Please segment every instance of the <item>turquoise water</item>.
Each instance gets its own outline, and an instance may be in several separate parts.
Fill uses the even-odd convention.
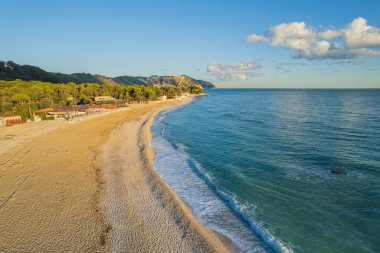
[[[245,252],[357,252],[380,252],[380,90],[261,90],[217,89],[206,91],[212,96],[199,98],[189,104],[175,110],[164,112],[158,115],[152,127],[154,136],[152,143],[156,150],[155,168],[161,176],[191,207],[197,218],[209,228],[227,236]],[[347,174],[339,175],[330,173],[333,168],[343,169]]]

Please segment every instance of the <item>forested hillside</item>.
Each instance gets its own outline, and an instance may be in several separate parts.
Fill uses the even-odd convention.
[[[131,100],[142,101],[154,101],[161,96],[165,95],[169,98],[173,98],[177,95],[180,95],[185,92],[196,94],[202,91],[201,86],[198,85],[185,87],[163,86],[164,87],[155,86],[149,87],[141,85],[129,85],[109,84],[87,83],[80,84],[68,83],[67,84],[36,81],[23,81],[21,80],[7,81],[0,80],[0,113],[15,113],[20,115],[25,118],[29,117],[29,107],[33,111],[40,109],[57,106],[69,106],[94,103],[97,96],[110,96],[114,98],[127,101]]]
[[[212,83],[200,80],[197,80],[185,75],[175,76],[162,76],[140,77],[127,76],[127,75],[112,78],[102,75],[94,75],[86,73],[80,73],[68,74],[48,72],[38,67],[27,65],[19,65],[13,62],[9,61],[8,62],[0,61],[0,80],[7,80],[9,81],[18,79],[26,81],[32,81],[30,80],[57,83],[68,83],[72,82],[77,84],[84,83],[113,84],[119,84],[128,85],[137,84],[147,86],[163,86],[170,85],[178,87],[184,86],[186,87],[193,86],[197,84],[201,85],[204,88],[212,88],[216,87]]]

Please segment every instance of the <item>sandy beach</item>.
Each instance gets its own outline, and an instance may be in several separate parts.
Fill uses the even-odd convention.
[[[0,129],[1,150],[0,155],[0,252],[166,252],[223,252],[227,249],[219,236],[208,230],[196,220],[188,207],[161,179],[153,169],[154,150],[149,146],[150,134],[149,127],[155,115],[160,111],[189,101],[187,97],[183,102],[168,101],[142,105],[135,105],[128,110],[100,116],[69,124],[62,121],[36,124],[28,124]]]

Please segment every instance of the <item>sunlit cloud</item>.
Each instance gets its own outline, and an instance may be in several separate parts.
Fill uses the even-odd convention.
[[[247,42],[253,42],[251,43],[258,42],[267,42],[269,39],[264,36],[253,34],[246,37],[246,39]]]
[[[317,59],[347,59],[371,57],[376,57],[380,56],[380,29],[367,25],[367,20],[360,17],[355,19],[345,27],[341,29],[317,29],[302,22],[284,23],[269,28],[265,35],[251,34],[246,37],[246,41],[252,43],[268,43],[274,47],[282,47],[290,50],[292,58],[302,58],[310,60]]]
[[[259,61],[255,61],[251,60],[252,61],[242,61],[229,64],[216,63],[216,62],[209,64],[206,70],[217,79],[222,81],[243,80],[247,80],[253,77],[260,75],[261,74],[256,71],[263,68],[263,64]]]

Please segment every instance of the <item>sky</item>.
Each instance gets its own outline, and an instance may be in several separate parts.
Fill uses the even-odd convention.
[[[198,79],[210,81],[221,88],[380,88],[380,0],[328,0],[247,1],[231,0],[124,1],[96,0],[83,1],[61,0],[0,0],[0,60],[38,66],[48,71],[67,73],[85,72],[113,77],[123,75],[141,76],[186,74]]]

